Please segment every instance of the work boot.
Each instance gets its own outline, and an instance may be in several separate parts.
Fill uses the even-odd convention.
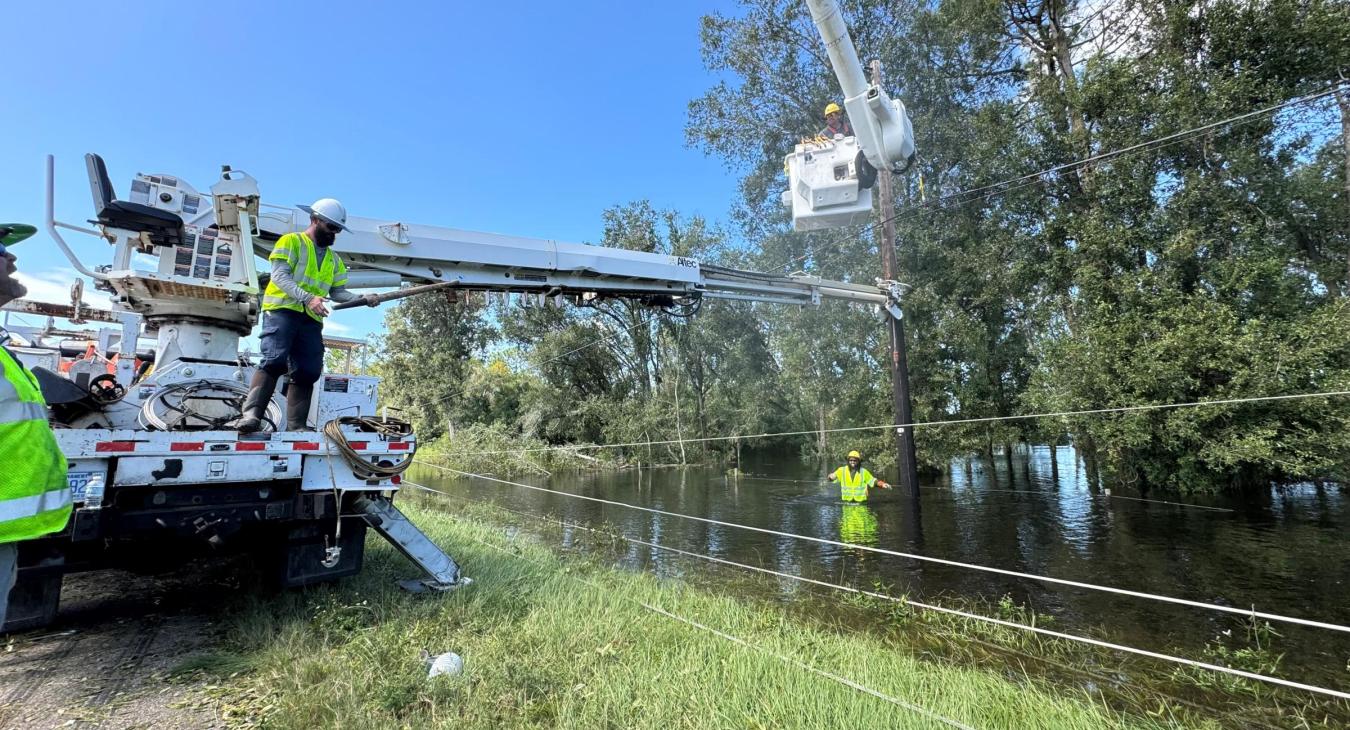
[[[249,392],[241,409],[241,416],[233,424],[235,429],[241,433],[251,433],[259,431],[262,426],[262,419],[271,400],[278,378],[269,374],[262,369],[258,369],[253,373]]]
[[[293,381],[288,385],[287,396],[287,420],[286,431],[303,431],[308,430],[307,420],[314,388],[314,383],[300,384]]]

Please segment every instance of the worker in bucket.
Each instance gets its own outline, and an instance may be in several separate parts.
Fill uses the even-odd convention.
[[[67,461],[59,449],[49,423],[46,405],[36,379],[8,350],[0,347],[0,357],[4,378],[0,385],[0,460],[5,466],[0,472],[0,630],[5,625],[10,593],[16,582],[18,567],[18,543],[64,530],[72,512],[72,495],[67,480]],[[0,306],[27,294],[26,287],[16,279],[16,256],[7,249],[37,232],[34,227],[21,224],[0,224]],[[8,335],[0,328],[0,344],[8,340]]]
[[[839,468],[827,476],[828,480],[832,482],[838,481],[841,489],[841,499],[846,502],[863,502],[867,500],[869,488],[876,486],[883,489],[889,489],[891,485],[881,480],[877,479],[866,469],[861,466],[862,456],[857,450],[848,452],[847,465]]]
[[[263,359],[253,376],[249,391],[236,424],[237,430],[245,433],[258,431],[279,377],[289,373],[285,429],[293,431],[307,430],[307,419],[315,383],[321,375],[324,362],[322,334],[323,320],[329,313],[325,300],[344,302],[363,297],[347,290],[347,267],[332,247],[339,232],[347,231],[345,207],[336,199],[324,198],[309,206],[296,206],[309,215],[310,224],[306,230],[281,236],[269,257],[272,267],[270,280],[263,297],[263,326],[259,341]],[[369,306],[378,305],[374,294],[363,296]]]
[[[826,121],[826,126],[819,132],[819,136],[831,139],[838,135],[846,137],[854,136],[854,133],[842,109],[837,103],[832,102],[825,107],[824,114]]]

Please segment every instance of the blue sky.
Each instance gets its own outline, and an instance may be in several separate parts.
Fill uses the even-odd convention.
[[[718,80],[701,66],[698,37],[700,15],[735,9],[725,0],[690,3],[580,2],[305,3],[59,2],[13,4],[6,12],[5,112],[0,118],[0,219],[42,224],[44,154],[57,155],[56,217],[78,223],[93,216],[82,157],[89,150],[104,155],[116,191],[125,198],[134,172],[173,174],[206,191],[226,163],[258,178],[265,201],[290,204],[327,196],[341,198],[351,214],[580,242],[598,242],[603,209],[643,197],[658,205],[724,222],[736,194],[736,181],[719,162],[683,145],[686,105]],[[33,294],[64,301],[73,272],[43,231],[15,251]],[[336,315],[331,333],[360,337],[379,326],[380,314],[360,309]],[[72,234],[68,238],[89,265],[106,263],[109,248],[91,238]]]

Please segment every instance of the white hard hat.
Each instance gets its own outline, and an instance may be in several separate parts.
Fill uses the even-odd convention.
[[[324,198],[316,201],[311,205],[296,205],[299,209],[310,215],[335,224],[345,231],[349,230],[346,225],[346,213],[345,208],[338,200],[330,198]]]

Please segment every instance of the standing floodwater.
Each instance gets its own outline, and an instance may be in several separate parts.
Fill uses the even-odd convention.
[[[1346,625],[1350,623],[1350,508],[1340,487],[1299,486],[1240,499],[1149,495],[1149,499],[1185,502],[1187,506],[1140,500],[1140,494],[1091,490],[1069,447],[1060,447],[1053,469],[1048,447],[1013,457],[1011,475],[1002,457],[995,464],[955,462],[942,478],[923,482],[921,511],[917,520],[899,490],[873,490],[866,504],[841,504],[838,487],[824,484],[825,467],[809,466],[792,457],[748,459],[740,479],[709,469],[667,469],[556,475],[550,478],[518,477],[514,481],[727,522],[1025,572]],[[1056,629],[1104,636],[1142,649],[1179,651],[1202,660],[1205,644],[1221,632],[1241,627],[1241,619],[1232,615],[940,565],[660,515],[477,479],[447,479],[432,469],[419,469],[414,478],[459,499],[488,501],[510,509],[609,527],[630,537],[792,574],[870,589],[877,585],[942,602],[943,595],[996,601],[1005,594],[1056,620]],[[1350,634],[1273,623],[1280,636],[1275,650],[1285,653],[1279,674],[1344,689],[1350,652]],[[623,558],[629,566],[678,574],[702,568],[702,562],[632,544]],[[782,580],[776,598],[796,601],[804,590],[800,583]]]

